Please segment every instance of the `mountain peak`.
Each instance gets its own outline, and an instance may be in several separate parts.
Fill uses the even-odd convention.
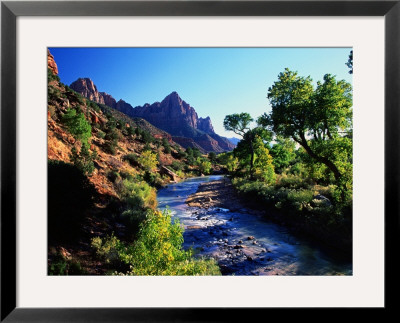
[[[179,97],[179,94],[175,91],[172,92],[166,97],[170,96],[168,97],[172,96]]]
[[[93,101],[98,103],[105,104],[103,96],[99,93],[96,86],[90,78],[86,77],[84,78],[79,78],[70,85],[70,88]]]
[[[180,97],[178,93],[175,90],[165,97],[161,103],[167,104],[175,106],[180,106],[183,101]]]

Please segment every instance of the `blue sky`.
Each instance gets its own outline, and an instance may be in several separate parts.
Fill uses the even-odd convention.
[[[87,77],[93,80],[99,91],[109,93],[117,100],[122,99],[134,106],[160,101],[173,91],[177,91],[181,98],[193,107],[200,117],[210,116],[215,130],[218,134],[229,137],[236,136],[231,132],[226,132],[223,127],[223,120],[226,114],[248,112],[255,118],[271,110],[267,97],[268,89],[277,79],[278,74],[287,67],[303,76],[310,76],[316,82],[320,80],[328,73],[352,83],[352,75],[348,73],[349,69],[345,64],[351,49],[347,48],[49,48],[57,63],[61,81],[68,85],[80,77]]]

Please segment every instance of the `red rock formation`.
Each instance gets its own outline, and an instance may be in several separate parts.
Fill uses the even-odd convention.
[[[210,117],[209,116],[205,118],[200,118],[198,119],[197,128],[198,129],[207,133],[214,133],[214,130],[211,121]]]
[[[130,108],[126,107],[123,112],[132,116],[142,118],[159,128],[169,133],[174,137],[180,137],[175,141],[186,147],[190,146],[195,147],[193,143],[201,147],[203,151],[210,152],[208,151],[220,152],[233,150],[235,146],[227,139],[218,135],[214,131],[210,117],[203,118],[199,118],[194,108],[180,98],[177,92],[173,92],[161,102],[157,102],[151,105],[147,104],[141,107]],[[187,141],[182,137],[191,138],[191,141]]]
[[[110,107],[115,108],[117,102],[116,101],[112,96],[104,92],[102,92],[98,93],[103,97],[104,103],[106,105]]]
[[[100,124],[100,121],[97,115],[92,111],[90,111],[91,119],[93,123]]]
[[[90,100],[96,102],[96,103],[105,104],[103,96],[98,92],[97,88],[91,79],[87,78],[80,78],[74,82],[70,85],[70,88],[79,93]]]
[[[194,108],[181,99],[177,92],[173,92],[162,100],[164,101],[151,104],[153,105],[146,104],[142,107],[136,107],[129,111],[122,111],[125,113],[129,112],[132,116],[143,118],[161,129],[165,130],[173,135],[178,135],[178,133],[172,129],[177,129],[183,125],[183,124],[191,127],[197,130],[198,122],[198,116]]]
[[[58,68],[53,56],[48,49],[47,59],[48,57],[48,68],[50,68],[52,70],[53,74],[57,75],[58,73]]]

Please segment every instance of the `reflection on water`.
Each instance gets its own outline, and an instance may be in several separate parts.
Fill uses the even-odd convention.
[[[246,209],[235,212],[218,208],[209,209],[189,208],[185,202],[188,196],[196,192],[199,185],[204,182],[221,179],[221,175],[192,178],[169,186],[160,190],[157,196],[159,207],[162,211],[168,206],[174,218],[178,218],[185,228],[184,237],[184,248],[194,248],[197,256],[214,257],[218,262],[223,273],[229,275],[352,275],[352,263],[336,260],[329,256],[318,247],[291,234],[283,227],[270,222]]]

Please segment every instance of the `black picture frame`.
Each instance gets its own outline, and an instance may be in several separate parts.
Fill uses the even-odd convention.
[[[396,127],[399,121],[400,95],[400,44],[399,40],[400,22],[400,7],[399,0],[391,1],[382,0],[362,1],[328,1],[94,1],[1,1],[1,242],[1,286],[1,321],[8,322],[165,322],[242,321],[243,313],[251,321],[258,321],[257,317],[267,318],[265,311],[283,309],[237,308],[81,308],[16,308],[16,238],[17,182],[16,165],[17,161],[16,148],[16,40],[16,19],[20,16],[385,16],[385,22],[385,196],[385,306],[384,311],[396,310],[397,271],[395,266],[396,248],[399,244],[399,146],[400,133]]]

